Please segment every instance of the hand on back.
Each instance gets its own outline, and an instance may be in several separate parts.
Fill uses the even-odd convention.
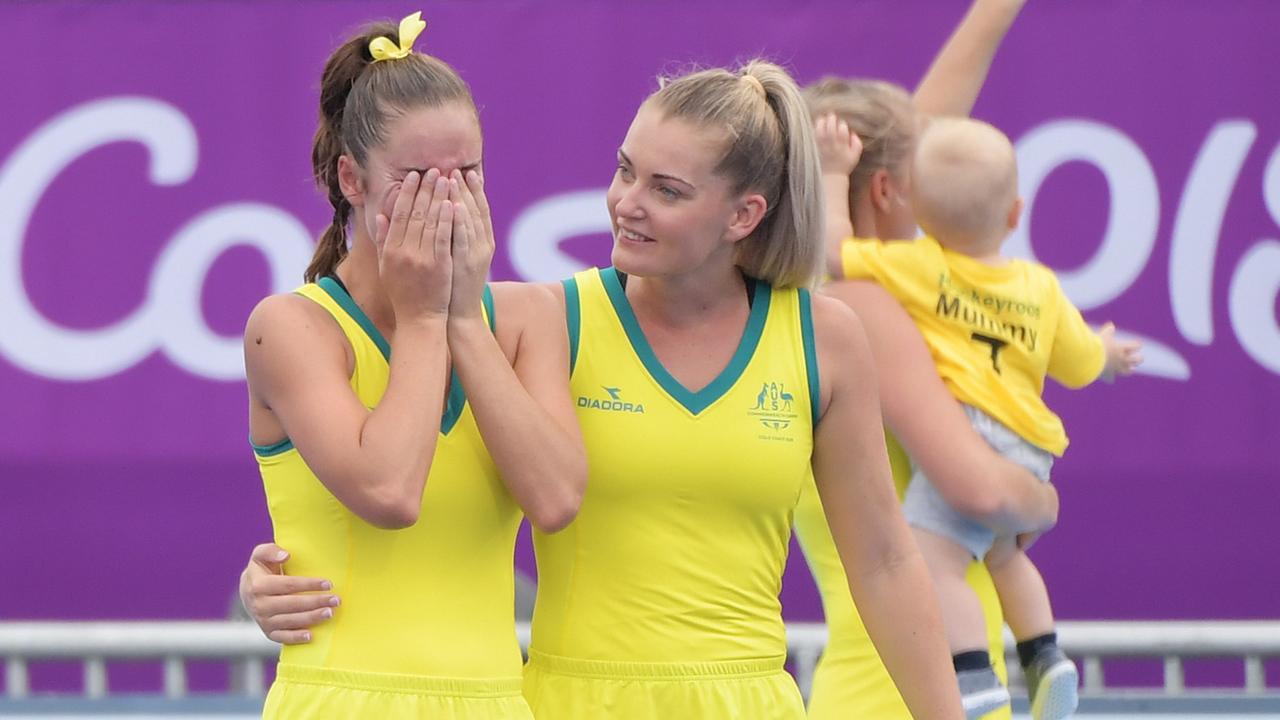
[[[301,644],[311,641],[310,627],[332,617],[339,602],[338,597],[328,592],[332,588],[328,580],[285,575],[283,565],[289,554],[277,545],[268,543],[256,546],[252,552],[249,563],[242,573],[239,585],[239,597],[246,611],[269,639],[284,644]]]

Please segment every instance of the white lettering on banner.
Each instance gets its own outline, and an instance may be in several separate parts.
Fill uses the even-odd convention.
[[[1020,193],[1026,202],[1026,217],[1006,244],[1010,255],[1035,259],[1029,236],[1035,197],[1044,180],[1061,165],[1075,161],[1086,162],[1099,170],[1106,179],[1110,201],[1109,215],[1101,246],[1080,270],[1057,272],[1064,291],[1082,310],[1102,306],[1124,293],[1141,274],[1148,262],[1156,242],[1160,212],[1159,193],[1154,171],[1140,147],[1117,129],[1091,121],[1074,119],[1049,122],[1030,131],[1017,142]],[[1139,373],[1182,380],[1190,378],[1190,366],[1176,350],[1152,338],[1128,334],[1144,343],[1145,361]]]
[[[1176,324],[1185,339],[1201,345],[1209,345],[1213,338],[1212,315],[1212,287],[1216,250],[1227,205],[1234,190],[1244,162],[1258,133],[1249,121],[1229,121],[1220,123],[1211,131],[1194,164],[1183,192],[1172,234],[1169,280],[1171,305]]]
[[[1044,124],[1028,132],[1017,144],[1019,190],[1026,203],[1026,217],[1005,245],[1010,255],[1034,259],[1029,234],[1036,193],[1043,181],[1058,167],[1072,161],[1086,162],[1101,171],[1106,179],[1111,199],[1109,217],[1101,246],[1080,270],[1057,272],[1063,289],[1082,309],[1098,307],[1121,295],[1138,277],[1146,265],[1156,241],[1159,216],[1159,195],[1154,171],[1140,148],[1120,131],[1102,124],[1081,120],[1062,120]]]
[[[1064,291],[1084,310],[1099,307],[1126,293],[1147,267],[1156,244],[1160,214],[1159,190],[1153,168],[1141,148],[1120,130],[1093,120],[1070,119],[1050,121],[1032,129],[1016,143],[1021,189],[1030,218],[1037,192],[1046,178],[1061,165],[1079,160],[1100,170],[1107,182],[1110,210],[1100,247],[1081,269],[1058,271]],[[1185,340],[1198,344],[1212,343],[1212,273],[1225,211],[1258,132],[1252,122],[1238,119],[1219,122],[1210,131],[1190,171],[1174,223],[1169,274],[1170,301],[1175,324]],[[589,232],[609,233],[610,228],[605,212],[604,189],[556,195],[536,202],[517,218],[508,242],[513,264],[523,280],[545,281],[563,278],[586,265],[558,249],[559,242]],[[1273,309],[1280,287],[1280,240],[1266,240],[1250,248],[1235,271],[1228,291],[1231,325],[1247,354],[1265,368],[1280,375],[1280,327]],[[1139,373],[1183,381],[1190,379],[1190,365],[1177,349],[1152,338],[1131,334],[1145,343],[1145,361]],[[1280,145],[1272,154],[1264,179],[1264,194],[1272,219],[1280,226]],[[1030,221],[1024,221],[1006,244],[1011,255],[1035,259],[1030,240]]]
[[[313,244],[310,233],[296,218],[281,209],[258,203],[235,203],[207,210],[188,223],[164,249],[150,278],[146,301],[131,315],[103,329],[75,330],[62,327],[41,315],[28,298],[22,276],[22,252],[25,233],[36,205],[53,180],[76,158],[100,146],[118,142],[138,142],[150,155],[150,182],[171,187],[190,180],[197,165],[198,141],[194,128],[182,112],[168,103],[145,97],[118,97],[86,103],[55,117],[24,141],[0,170],[0,307],[4,307],[4,320],[0,324],[0,352],[22,369],[51,379],[81,381],[107,377],[126,370],[160,347],[177,364],[196,375],[220,381],[243,378],[241,339],[221,337],[208,328],[201,311],[200,297],[205,275],[218,256],[231,246],[244,245],[258,249],[269,262],[274,292],[289,290],[309,259]]]
[[[50,185],[78,157],[98,147],[117,142],[139,142],[149,153],[149,180],[156,185],[175,186],[190,180],[197,167],[198,140],[191,122],[176,107],[154,98],[118,97],[85,103],[49,120],[22,143],[0,169],[0,353],[17,366],[47,378],[72,381],[94,380],[126,371],[158,349],[193,375],[216,380],[237,380],[244,375],[239,338],[221,336],[209,329],[201,311],[201,289],[211,265],[230,247],[242,245],[257,249],[269,264],[273,292],[288,291],[307,262],[314,246],[310,233],[296,218],[278,207],[259,203],[234,203],[211,208],[191,219],[164,247],[149,278],[145,302],[130,315],[106,327],[87,330],[65,328],[43,316],[28,298],[22,276],[23,243],[33,212]],[[1062,164],[1079,161],[1099,169],[1106,180],[1111,206],[1099,248],[1081,268],[1060,273],[1064,289],[1083,310],[1099,307],[1126,293],[1148,266],[1156,242],[1160,212],[1159,192],[1151,165],[1139,146],[1118,129],[1086,119],[1053,120],[1033,129],[1017,142],[1021,190],[1031,215],[1037,193],[1045,179]],[[1172,226],[1169,275],[1170,308],[1178,331],[1187,342],[1204,345],[1214,342],[1212,304],[1214,267],[1226,209],[1257,136],[1257,128],[1248,120],[1230,119],[1211,128],[1189,172]],[[564,240],[588,234],[611,234],[603,188],[557,194],[535,201],[515,218],[507,243],[513,267],[523,280],[554,282],[586,266],[559,247]],[[1234,269],[1226,293],[1231,328],[1248,357],[1273,373],[1280,374],[1280,325],[1274,308],[1280,288],[1280,239],[1263,239],[1247,250]],[[1144,373],[1181,380],[1190,378],[1190,366],[1178,351],[1159,341],[1143,337],[1147,345]],[[1280,226],[1280,146],[1275,147],[1264,170],[1263,195],[1270,217]],[[1009,241],[1010,253],[1032,258],[1028,221]]]
[[[214,333],[205,323],[201,310],[201,292],[204,278],[213,262],[226,250],[237,245],[246,245],[258,249],[269,262],[273,292],[286,292],[297,286],[314,248],[309,232],[290,214],[272,206],[253,203],[236,203],[211,209],[198,216],[181,229],[159,257],[151,281],[149,296],[156,305],[155,315],[157,336],[167,355],[179,365],[196,374],[213,379],[234,380],[244,377],[242,339],[238,336],[228,338]]]
[[[1159,201],[1151,167],[1137,145],[1117,129],[1088,120],[1053,121],[1034,129],[1019,141],[1020,189],[1030,209],[1042,179],[1064,162],[1079,160],[1095,165],[1107,177],[1112,209],[1101,248],[1084,268],[1073,273],[1061,273],[1064,290],[1084,309],[1097,307],[1127,291],[1150,260],[1159,214]],[[1204,345],[1212,342],[1212,286],[1215,261],[1226,209],[1258,131],[1251,121],[1235,119],[1218,122],[1210,131],[1192,167],[1178,207],[1171,239],[1169,278],[1170,307],[1180,334],[1188,341]],[[1280,337],[1272,310],[1280,272],[1270,243],[1253,247],[1237,266],[1227,292],[1233,329],[1250,357],[1272,372],[1280,373]],[[1183,380],[1190,378],[1190,365],[1175,349],[1151,338],[1144,338],[1146,361],[1139,372]],[[1022,229],[1011,242],[1011,250],[1026,257],[1033,257],[1027,231]],[[1264,180],[1264,194],[1280,181],[1274,153]],[[1280,199],[1267,203],[1273,219],[1280,224]]]
[[[1276,374],[1280,374],[1280,327],[1275,312],[1277,297],[1280,292],[1280,241],[1272,239],[1259,242],[1248,251],[1237,267],[1231,283],[1229,302],[1229,315],[1233,329],[1246,353],[1256,361]],[[1268,162],[1264,172],[1263,187],[1264,200],[1273,221],[1280,226],[1280,145],[1276,146]]]
[[[606,207],[606,190],[600,189],[558,194],[538,201],[523,210],[513,223],[510,233],[509,256],[513,267],[522,279],[535,282],[553,282],[561,280],[585,268],[586,264],[561,250],[560,243],[573,237],[594,233],[612,234],[612,225]]]
[[[1280,327],[1275,320],[1274,309],[1280,287],[1280,242],[1271,240],[1256,244],[1246,254],[1237,268],[1230,288],[1229,313],[1232,326],[1243,348],[1251,358],[1274,373],[1280,374]]]

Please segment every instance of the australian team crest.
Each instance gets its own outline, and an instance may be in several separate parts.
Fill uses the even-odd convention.
[[[784,384],[779,382],[764,382],[756,398],[755,406],[748,411],[749,415],[757,420],[767,429],[776,431],[788,428],[797,416],[795,409],[796,400],[793,394],[787,391]]]

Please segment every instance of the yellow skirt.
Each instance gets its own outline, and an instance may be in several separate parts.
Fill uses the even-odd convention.
[[[318,718],[350,718],[458,720],[533,720],[533,715],[521,695],[521,678],[469,679],[430,677],[347,671],[281,663],[265,703],[263,718],[288,720]]]
[[[718,720],[725,718],[744,720],[803,720],[803,701],[793,678],[783,669],[784,657],[705,663],[639,663],[577,660],[531,651],[524,675],[524,693],[537,718],[551,720]]]

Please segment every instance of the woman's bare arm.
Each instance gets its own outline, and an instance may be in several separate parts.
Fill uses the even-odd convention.
[[[918,111],[926,115],[949,116],[969,116],[986,79],[998,48],[1025,3],[1025,0],[975,0],[966,15],[939,52],[914,94],[914,102]]]
[[[903,517],[893,489],[881,423],[874,362],[866,338],[854,313],[831,298],[815,297],[813,305],[822,392],[822,415],[814,437],[813,471],[822,504],[857,607],[878,652],[914,718],[961,718],[964,714],[929,572]]]

